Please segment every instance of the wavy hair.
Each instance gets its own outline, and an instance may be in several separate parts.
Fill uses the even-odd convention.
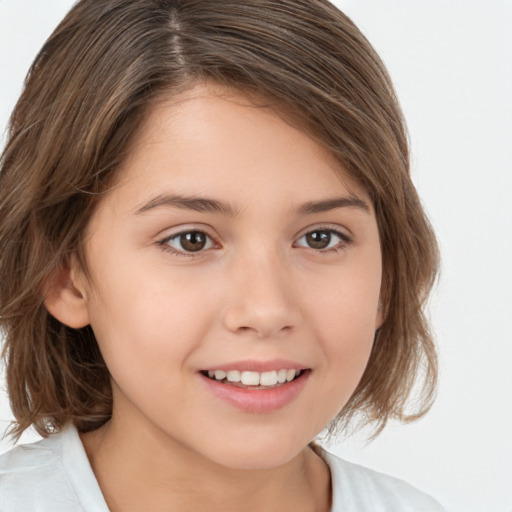
[[[31,425],[44,437],[72,421],[80,431],[94,430],[107,421],[112,414],[112,396],[109,373],[90,327],[76,330],[63,325],[46,311],[43,290],[48,277],[74,253],[84,265],[83,232],[95,207],[113,179],[151,105],[184,91],[199,81],[211,81],[262,99],[325,147],[368,192],[376,212],[383,260],[383,302],[386,318],[377,333],[368,364],[358,387],[334,423],[346,427],[353,417],[374,425],[377,434],[391,418],[413,419],[427,412],[434,398],[437,375],[436,353],[423,308],[438,269],[438,252],[435,237],[410,178],[408,139],[403,117],[385,66],[364,36],[350,19],[326,0],[81,0],[75,5],[45,43],[29,71],[22,94],[11,116],[8,140],[0,161],[0,326],[5,334],[4,356],[10,405],[16,419],[9,432],[16,439]],[[415,410],[406,412],[411,401]]]

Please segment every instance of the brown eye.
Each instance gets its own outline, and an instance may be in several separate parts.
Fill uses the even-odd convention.
[[[206,235],[201,232],[193,231],[195,232],[184,233],[179,236],[181,245],[184,250],[191,252],[196,252],[201,250],[205,247],[207,239]]]
[[[332,249],[335,250],[340,249],[349,244],[352,240],[349,236],[335,229],[316,229],[305,234],[296,241],[296,246],[314,249],[319,251]]]
[[[305,237],[307,245],[312,248],[317,249],[324,249],[328,247],[331,241],[331,231],[318,230],[306,234]]]
[[[186,232],[179,233],[162,241],[161,244],[167,247],[177,254],[184,254],[197,253],[210,248],[214,245],[210,236],[201,231],[184,231]]]

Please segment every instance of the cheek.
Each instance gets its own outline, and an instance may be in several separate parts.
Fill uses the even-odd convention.
[[[355,389],[366,367],[372,348],[376,330],[379,323],[379,307],[381,272],[380,261],[375,258],[371,264],[353,267],[340,272],[336,279],[325,283],[324,287],[319,286],[311,292],[308,300],[313,307],[311,314],[320,343],[318,348],[322,352],[323,364],[326,380],[326,392],[341,408]]]
[[[97,280],[104,285],[99,287],[90,301],[91,324],[108,367],[115,380],[123,380],[128,377],[134,385],[146,385],[164,375],[167,384],[171,373],[176,374],[180,365],[199,345],[215,318],[213,305],[218,303],[212,289],[201,288],[201,283],[192,281],[184,276],[168,276],[153,272],[149,267],[143,272],[135,266],[129,269],[119,268],[109,274],[109,279]]]
[[[365,339],[369,336],[373,339],[373,335],[379,324],[379,307],[381,283],[381,266],[378,254],[352,258],[356,264],[341,266],[338,271],[326,276],[313,287],[310,286],[307,300],[313,309],[312,314],[317,321],[319,329],[323,330],[327,339],[332,340],[343,339],[347,342]]]
[[[347,389],[356,386],[363,373],[369,358],[375,336],[377,308],[377,303],[371,310],[366,303],[359,303],[355,300],[351,300],[339,309],[329,308],[323,308],[321,314],[323,319],[321,336],[322,348],[326,359],[325,363],[330,372],[329,381],[333,387],[338,389],[346,383]]]

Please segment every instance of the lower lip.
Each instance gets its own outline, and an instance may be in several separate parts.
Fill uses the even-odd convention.
[[[305,386],[311,371],[304,371],[299,377],[292,381],[270,389],[258,388],[253,389],[249,388],[244,388],[222,383],[209,378],[201,374],[198,374],[208,387],[211,392],[224,401],[237,408],[245,412],[254,413],[270,413],[283,408],[293,401],[298,396]]]

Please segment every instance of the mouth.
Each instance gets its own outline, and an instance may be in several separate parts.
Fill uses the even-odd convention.
[[[223,364],[200,370],[198,374],[207,391],[229,406],[237,409],[245,413],[255,414],[272,413],[286,408],[296,401],[308,385],[309,377],[312,373],[312,368],[305,367],[295,362],[283,359],[276,359],[264,361],[245,360]]]
[[[281,369],[263,372],[235,370],[204,370],[200,372],[203,376],[215,382],[231,386],[245,389],[264,390],[277,388],[294,381],[298,379],[306,373],[310,371],[309,369],[293,369],[283,368]]]

